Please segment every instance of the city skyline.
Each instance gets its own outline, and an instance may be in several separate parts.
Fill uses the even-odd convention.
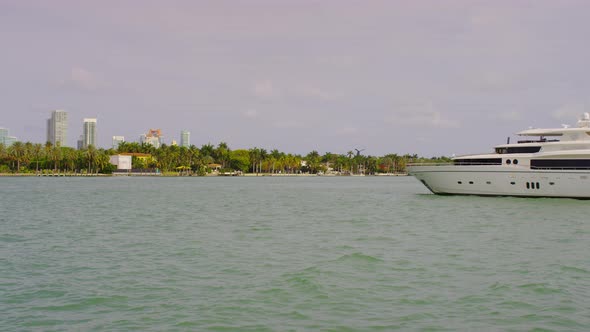
[[[169,137],[189,128],[193,145],[224,142],[235,148],[255,146],[297,153],[312,151],[342,153],[357,147],[374,156],[390,152],[426,155],[450,155],[484,151],[505,141],[507,136],[529,127],[550,127],[575,123],[581,113],[590,110],[590,77],[585,70],[590,53],[586,32],[590,30],[590,2],[570,0],[564,1],[475,2],[466,0],[405,2],[393,1],[358,2],[329,0],[316,2],[254,0],[246,2],[209,1],[141,4],[134,2],[117,3],[117,11],[109,1],[93,3],[60,0],[45,2],[7,0],[0,3],[0,30],[11,32],[2,38],[2,76],[4,120],[1,124],[23,141],[43,142],[45,124],[30,119],[44,118],[48,109],[62,108],[68,111],[70,124],[76,128],[88,114],[100,118],[99,146],[108,147],[114,134],[136,139],[147,127],[158,126]],[[79,133],[70,133],[67,145],[74,146]]]
[[[54,145],[59,142],[60,146],[69,147],[75,147],[78,149],[85,149],[90,145],[100,148],[109,148],[109,146],[102,146],[98,143],[97,124],[97,118],[83,118],[81,133],[75,144],[66,144],[69,129],[69,115],[67,111],[63,110],[53,110],[46,122],[46,140],[42,142],[40,141],[26,141],[17,139],[15,136],[9,136],[9,128],[0,127],[0,142],[8,146],[17,141],[46,144],[45,143],[49,142]],[[129,141],[134,142],[150,144],[158,147],[164,144],[172,144],[177,141],[171,137],[170,142],[165,142],[161,129],[149,129],[147,134],[141,134],[138,139]],[[181,129],[179,137],[180,145],[186,147],[190,146],[190,131]],[[120,142],[126,142],[125,136],[119,135],[112,135],[110,148],[116,148]],[[202,144],[208,144],[208,142]]]

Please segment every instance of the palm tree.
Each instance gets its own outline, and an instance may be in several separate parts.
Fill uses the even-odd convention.
[[[95,164],[96,160],[97,154],[96,148],[92,145],[89,145],[85,153],[85,156],[88,163],[88,173],[92,173],[92,165]]]
[[[77,159],[78,154],[76,150],[72,148],[68,147],[64,147],[63,149],[62,147],[62,163],[64,166],[66,172],[75,170],[75,163]]]
[[[0,143],[0,162],[3,162],[7,157],[7,150],[4,144],[2,143]]]
[[[42,150],[42,145],[38,143],[32,145],[32,155],[35,160],[36,164],[36,173],[40,172],[39,171],[39,159],[41,158]]]
[[[59,169],[59,162],[62,158],[62,150],[59,145],[58,143],[57,145],[52,148],[51,153],[51,157],[53,161],[54,167],[54,172],[57,172]]]
[[[9,153],[11,157],[16,163],[16,170],[18,174],[20,171],[20,164],[26,160],[26,152],[24,144],[18,141],[14,143],[8,148]]]
[[[222,168],[225,168],[229,161],[230,154],[230,150],[228,146],[225,142],[220,142],[217,148],[214,152],[214,155],[219,163],[222,165]]]
[[[102,172],[109,164],[110,166],[109,156],[104,149],[101,149],[97,151],[96,159],[95,157],[96,172],[97,174],[100,170]]]

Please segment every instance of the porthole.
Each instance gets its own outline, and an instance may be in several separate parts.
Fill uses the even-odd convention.
[[[510,165],[511,164],[511,160],[509,159],[507,159],[506,162],[507,165]]]
[[[529,182],[526,182],[526,188],[529,189],[530,189],[530,185]]]
[[[554,185],[556,183],[552,182],[549,182],[549,185]]]
[[[491,184],[491,181],[486,181],[486,184]]]
[[[516,183],[514,181],[509,183],[512,185],[515,185]]]
[[[536,189],[540,189],[540,185],[538,181],[536,184]]]
[[[518,160],[516,159],[514,159],[513,162],[514,165],[517,165],[518,164]]]
[[[462,184],[462,181],[459,181],[456,183],[461,184]]]
[[[469,181],[469,184],[473,184],[474,182],[473,181]]]

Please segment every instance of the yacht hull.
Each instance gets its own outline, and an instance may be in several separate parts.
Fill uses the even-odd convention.
[[[408,166],[408,172],[419,180],[431,191],[436,194],[457,195],[510,196],[535,197],[562,197],[590,199],[590,170],[533,170],[526,167],[519,168],[515,167],[495,166],[469,166],[446,165],[442,166]]]

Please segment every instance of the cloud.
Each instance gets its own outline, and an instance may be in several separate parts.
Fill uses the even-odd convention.
[[[97,90],[100,85],[96,75],[84,68],[77,66],[71,68],[68,78],[63,79],[60,83],[60,87],[75,89],[83,91],[89,91],[89,92]]]
[[[507,111],[509,112],[491,113],[488,116],[489,120],[490,119],[502,122],[512,122],[517,121],[522,119],[522,113],[517,111]]]
[[[355,127],[344,127],[339,130],[338,129],[338,134],[345,135],[354,135],[358,133],[359,131],[359,129]]]
[[[417,127],[442,128],[456,128],[460,127],[460,122],[456,120],[448,119],[439,111],[435,110],[431,103],[426,105],[408,105],[401,107],[396,111],[388,116],[385,117],[385,122],[393,125]]]
[[[350,55],[334,55],[333,56],[329,56],[319,57],[317,60],[318,64],[338,67],[348,67],[352,66],[356,64],[357,60],[354,56]]]
[[[584,104],[578,103],[569,103],[564,105],[563,105],[558,108],[551,114],[553,118],[557,120],[568,121],[573,122],[580,117],[583,113],[588,111]]]
[[[286,120],[281,120],[273,122],[272,125],[273,127],[281,129],[305,128],[306,126],[304,123],[297,120],[289,119],[284,119]]]
[[[245,110],[247,111],[242,112],[242,116],[246,118],[253,119],[257,118],[261,115],[260,114],[257,110],[251,109]]]
[[[309,97],[326,101],[332,101],[338,99],[339,95],[319,88],[313,87],[306,87],[301,89],[300,90],[300,94],[304,97]]]
[[[267,80],[261,80],[255,82],[252,88],[252,92],[255,96],[259,98],[266,99],[274,98],[280,96],[280,92],[275,86],[271,80],[265,79]]]

